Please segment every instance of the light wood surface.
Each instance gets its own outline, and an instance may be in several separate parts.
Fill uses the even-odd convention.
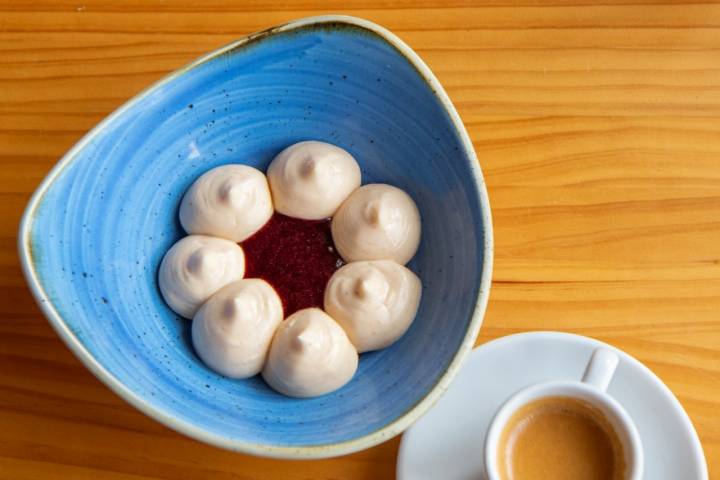
[[[720,5],[671,2],[567,0],[537,6],[535,0],[471,2],[338,0],[333,2],[221,1],[146,2],[140,1],[0,1],[0,479],[392,479],[399,438],[355,455],[323,461],[292,462],[253,458],[227,452],[182,437],[132,409],[90,375],[58,339],[35,306],[21,276],[15,246],[18,221],[30,194],[59,157],[100,119],[150,83],[201,54],[248,33],[295,18],[322,13],[346,13],[368,18],[393,30],[419,52],[442,81],[469,129],[487,180],[495,224],[495,272],[489,307],[478,343],[525,330],[560,330],[589,335],[617,346],[647,364],[675,392],[695,424],[707,456],[711,478],[720,478]]]

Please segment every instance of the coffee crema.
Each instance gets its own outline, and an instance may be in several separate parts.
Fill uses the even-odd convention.
[[[626,469],[622,444],[617,434],[605,416],[599,409],[585,401],[573,398],[556,396],[538,399],[518,409],[509,420],[500,437],[498,456],[501,480],[578,480],[624,480]]]

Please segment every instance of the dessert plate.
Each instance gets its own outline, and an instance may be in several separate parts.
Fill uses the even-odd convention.
[[[690,420],[678,400],[654,373],[631,356],[602,342],[582,336],[556,332],[534,332],[513,335],[492,341],[474,350],[451,387],[434,408],[405,433],[401,443],[397,464],[397,479],[402,480],[442,479],[447,480],[483,479],[483,450],[486,431],[497,409],[513,393],[530,384],[555,379],[580,379],[594,349],[603,346],[616,350],[621,359],[608,391],[627,411],[638,428],[645,452],[645,480],[707,480],[708,474],[701,444]]]

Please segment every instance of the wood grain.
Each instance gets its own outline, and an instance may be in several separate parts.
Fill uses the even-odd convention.
[[[493,208],[496,237],[494,282],[488,312],[478,343],[524,330],[561,330],[589,335],[618,346],[647,364],[670,386],[690,413],[704,446],[712,478],[720,478],[720,5],[693,2],[561,0],[541,6],[534,1],[385,1],[351,0],[279,2],[268,0],[232,1],[0,1],[0,363],[0,479],[362,479],[393,478],[398,439],[344,458],[307,462],[272,461],[229,453],[186,439],[138,413],[97,382],[64,347],[35,307],[21,276],[14,244],[18,222],[28,197],[57,159],[95,123],[151,82],[200,55],[242,35],[299,17],[328,12],[358,15],[390,27],[420,53],[442,81],[466,123],[482,163]]]

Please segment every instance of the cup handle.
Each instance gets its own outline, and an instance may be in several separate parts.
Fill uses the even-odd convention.
[[[614,352],[606,348],[595,349],[583,375],[582,382],[590,385],[598,389],[603,392],[607,390],[608,386],[612,379],[619,361],[618,355]]]

